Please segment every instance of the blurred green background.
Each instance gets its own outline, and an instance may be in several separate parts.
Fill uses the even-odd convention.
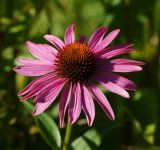
[[[34,118],[23,103],[20,103],[16,93],[33,79],[17,75],[12,71],[12,67],[16,65],[15,59],[20,56],[28,57],[29,55],[25,46],[25,41],[30,40],[34,42],[44,43],[45,41],[42,36],[45,34],[53,34],[58,36],[63,39],[64,32],[67,26],[76,22],[76,34],[77,38],[83,33],[88,37],[98,27],[102,25],[109,26],[109,31],[120,27],[121,32],[117,39],[111,44],[115,44],[128,42],[133,43],[137,52],[130,55],[125,55],[125,57],[146,62],[143,72],[127,74],[126,76],[131,79],[137,84],[138,88],[136,92],[130,92],[131,97],[128,101],[116,95],[108,93],[106,94],[115,112],[116,118],[115,122],[107,119],[101,109],[96,105],[96,118],[92,127],[88,128],[83,113],[77,124],[74,125],[71,137],[71,144],[70,149],[81,150],[132,150],[160,150],[160,87],[160,53],[159,49],[160,21],[160,0],[0,0],[0,150],[51,150],[52,146],[47,144],[40,135],[41,129],[37,125]],[[58,125],[58,101],[45,113]],[[59,130],[63,140],[64,138],[65,128]],[[51,125],[43,120],[42,122],[45,127]],[[56,129],[52,128],[53,133]]]

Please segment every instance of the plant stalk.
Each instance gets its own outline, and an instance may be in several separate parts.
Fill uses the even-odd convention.
[[[72,127],[69,123],[69,121],[67,124],[65,136],[63,145],[62,150],[68,150],[69,143],[70,141],[70,137],[72,129]]]

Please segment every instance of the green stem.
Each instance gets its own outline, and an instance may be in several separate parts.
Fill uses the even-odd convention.
[[[69,140],[70,142],[70,137],[72,129],[72,127],[68,122],[67,124],[66,131],[63,145],[62,150],[68,150]]]

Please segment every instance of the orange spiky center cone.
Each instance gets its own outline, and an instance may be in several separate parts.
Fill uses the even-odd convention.
[[[67,45],[62,49],[58,52],[57,56],[57,60],[56,62],[58,74],[63,77],[67,78],[71,81],[75,83],[78,82],[84,82],[88,80],[93,74],[95,70],[96,66],[96,58],[89,48],[84,44],[78,43],[73,43]]]

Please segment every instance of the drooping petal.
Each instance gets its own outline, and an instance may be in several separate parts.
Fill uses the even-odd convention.
[[[21,74],[25,76],[39,76],[44,75],[46,74],[54,71],[56,67],[52,65],[44,65],[38,64],[40,65],[36,64],[38,65],[27,65],[14,67],[13,69],[16,73]]]
[[[36,44],[30,41],[28,41],[27,40],[26,45],[29,51],[35,58],[46,61],[50,61],[52,62],[55,58],[56,53],[57,55],[57,51],[52,47],[46,44]]]
[[[93,48],[94,53],[95,52],[97,52],[103,49],[109,45],[116,37],[120,31],[121,30],[117,29],[115,30],[114,30],[110,33],[100,42]]]
[[[129,65],[133,65],[140,66],[145,64],[145,63],[138,61],[128,59],[120,58],[121,59],[116,59],[109,61],[112,63],[118,64],[121,65],[121,64],[124,65],[122,64]]]
[[[75,42],[75,37],[74,30],[75,24],[71,25],[66,29],[66,32],[64,38],[65,44],[68,45],[66,44],[71,44]]]
[[[33,116],[39,115],[39,114],[44,112],[52,103],[54,101],[51,100],[45,103],[37,103],[35,107],[34,108],[33,112],[32,113]]]
[[[106,32],[108,28],[104,26],[103,26],[99,28],[91,35],[91,36],[88,43],[89,47],[92,49],[101,41]]]
[[[49,100],[44,103],[37,103],[32,113],[34,117],[35,116],[38,115],[46,110],[55,100],[61,90],[64,85],[64,83],[63,83],[59,85],[58,85],[56,89],[57,90],[53,92],[55,93],[51,95],[53,96],[48,97],[51,99]]]
[[[81,103],[81,91],[79,83],[78,82],[76,86],[75,84],[71,97],[71,99],[68,112],[69,120],[69,121],[72,125],[75,121],[76,123],[76,121],[80,115],[82,106]]]
[[[60,117],[59,123],[61,128],[63,128],[64,124],[64,118],[66,110],[67,107],[71,97],[72,88],[72,84],[68,83],[62,95],[60,100],[59,111],[59,119]]]
[[[62,88],[65,83],[65,80],[61,79],[57,79],[56,83],[54,80],[53,82],[49,84],[45,87],[39,92],[36,94],[35,102],[38,103],[44,103],[50,100],[51,99],[52,99],[56,98],[58,93],[57,93],[58,91],[56,90],[60,89],[61,86]]]
[[[18,96],[21,96],[29,92],[38,86],[42,83],[43,83],[49,80],[50,79],[55,77],[56,76],[58,75],[54,73],[50,73],[52,74],[48,74],[44,76],[38,78],[34,80],[23,89],[18,93]]]
[[[64,45],[65,46],[63,41],[57,37],[53,35],[45,35],[44,38],[54,45],[56,47],[59,49],[63,49]]]
[[[42,91],[46,89],[48,89],[48,87],[60,81],[62,79],[52,78],[48,80],[43,82],[35,87],[35,88],[31,90],[28,94],[21,98],[21,102],[22,101],[26,100],[36,95]]]
[[[87,120],[89,126],[91,126],[94,120],[95,114],[95,108],[94,103],[92,97],[89,92],[87,88],[84,86],[81,87],[82,95],[82,107],[85,113]]]
[[[115,93],[123,97],[128,98],[129,98],[129,96],[128,92],[116,84],[111,82],[111,81],[106,82],[108,83],[101,81],[99,81],[100,85],[101,85],[109,91],[113,93]]]
[[[114,74],[107,72],[104,73],[95,75],[94,80],[98,81],[102,81],[106,83],[110,81],[115,84],[121,87],[126,90],[131,90],[135,91],[136,89],[136,85],[130,80],[126,78],[119,75]]]
[[[93,95],[94,95],[95,99],[99,104],[102,108],[103,110],[110,119],[114,120],[115,118],[114,113],[107,99],[103,93],[98,89],[99,88],[94,85],[90,83],[90,84],[89,88]]]

